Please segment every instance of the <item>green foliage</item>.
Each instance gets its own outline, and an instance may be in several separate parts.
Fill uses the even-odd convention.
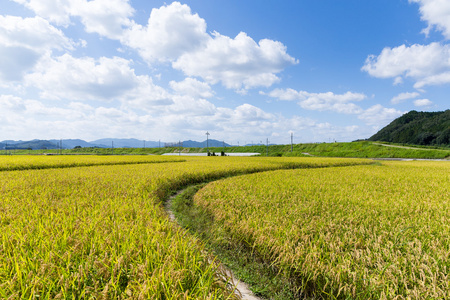
[[[408,145],[408,147],[397,147],[405,144],[384,143],[393,146],[388,147],[368,141],[355,141],[357,142],[337,143],[317,143],[295,144],[291,153],[291,145],[269,145],[268,147],[264,145],[225,147],[209,147],[209,152],[218,155],[224,153],[260,153],[261,156],[267,156],[274,157],[278,156],[295,157],[308,157],[312,156],[325,157],[344,157],[367,158],[399,158],[442,159],[450,157],[450,146],[446,147],[435,145],[430,146]],[[183,148],[175,147],[153,148],[101,148],[88,147],[66,150],[62,150],[62,154],[128,155],[160,155],[166,153],[207,153],[207,148]],[[58,150],[30,150],[0,151],[0,154],[59,154]]]
[[[412,111],[398,118],[382,129],[376,134],[369,138],[370,141],[381,141],[397,143],[424,145],[445,145],[450,146],[450,109],[442,112],[422,112]]]

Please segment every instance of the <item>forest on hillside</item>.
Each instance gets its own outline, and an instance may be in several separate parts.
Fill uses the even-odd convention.
[[[367,140],[372,141],[381,141],[404,144],[427,145],[433,145],[446,146],[450,145],[450,110],[438,112],[418,112],[413,110],[396,119]]]

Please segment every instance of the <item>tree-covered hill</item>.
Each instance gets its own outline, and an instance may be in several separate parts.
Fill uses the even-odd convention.
[[[450,145],[450,110],[438,112],[418,112],[413,110],[396,119],[389,124],[374,135],[368,139],[371,141],[383,141],[404,144],[427,145]]]

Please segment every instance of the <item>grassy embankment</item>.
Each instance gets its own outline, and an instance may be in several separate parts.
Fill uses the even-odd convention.
[[[262,156],[307,156],[330,157],[348,157],[371,158],[413,158],[436,159],[442,159],[450,157],[450,148],[440,147],[419,147],[416,149],[408,149],[393,147],[388,147],[366,141],[357,141],[359,142],[339,143],[324,143],[294,144],[291,153],[291,145],[250,146],[216,147],[209,147],[210,152],[215,152],[218,156],[223,151],[232,153],[241,152],[246,152],[261,153]],[[117,155],[126,154],[133,154],[138,155],[153,154],[158,155],[166,153],[202,153],[206,153],[206,148],[175,148],[92,148],[71,149],[61,150],[62,154],[87,154],[108,155],[113,154]],[[30,154],[59,153],[59,150],[17,150],[12,152],[16,154]],[[414,146],[408,145],[408,147],[416,148]],[[405,145],[396,145],[400,147]]]
[[[230,178],[210,183],[193,196],[180,197],[175,205],[182,224],[198,232],[225,262],[235,269],[238,276],[253,284],[254,291],[271,299],[296,299],[303,295],[328,299],[450,299],[450,227],[447,222],[450,218],[450,162],[385,162],[376,166],[357,166],[353,167],[274,171]]]

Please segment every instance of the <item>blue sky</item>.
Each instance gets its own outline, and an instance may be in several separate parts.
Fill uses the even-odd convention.
[[[367,138],[396,118],[411,110],[438,111],[449,109],[450,75],[450,0],[328,0],[314,1],[292,0],[282,1],[254,0],[238,1],[196,0],[179,2],[119,0],[4,0],[0,11],[0,140],[80,138],[88,141],[106,137],[169,141],[188,140],[205,140],[207,130],[211,138],[241,144],[268,140],[273,143],[289,143],[291,131],[296,143],[309,142],[349,141]]]

